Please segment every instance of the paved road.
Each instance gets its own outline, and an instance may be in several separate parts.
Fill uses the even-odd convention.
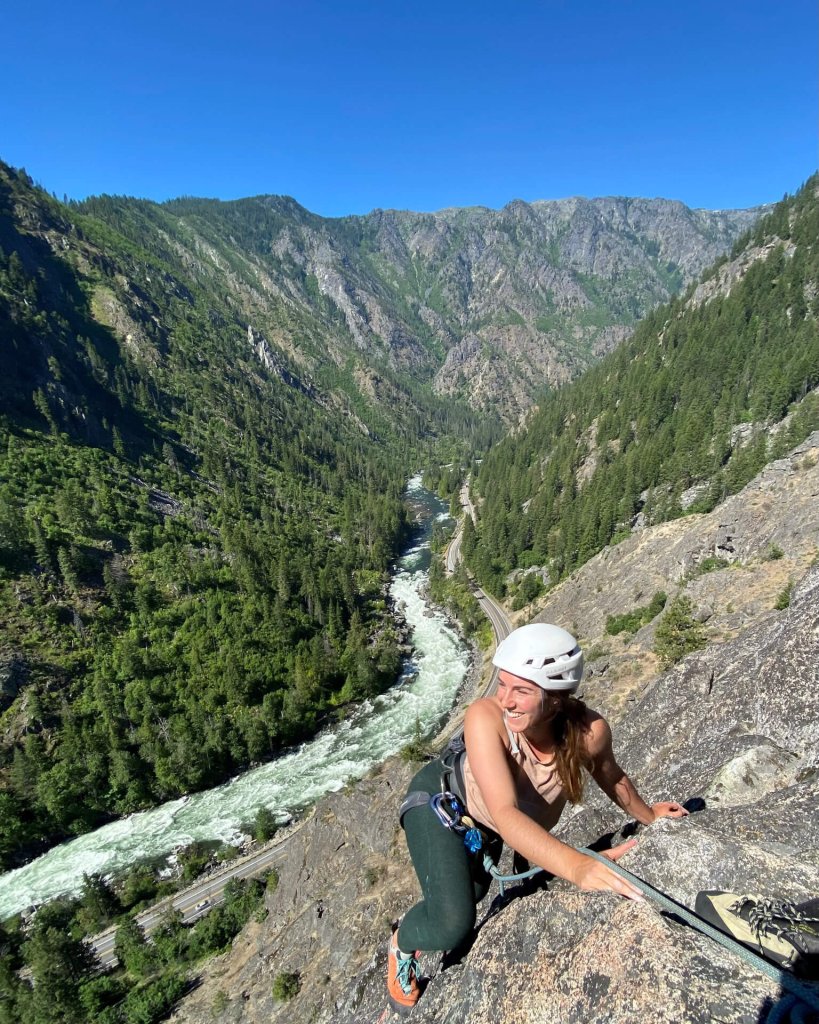
[[[472,591],[484,613],[490,621],[494,632],[496,645],[512,631],[512,625],[503,608],[489,595],[473,582]],[[442,746],[457,732],[462,728],[465,710],[461,710],[450,718],[443,730],[433,741],[433,747]],[[460,540],[462,533],[462,523],[460,523],[447,551],[447,570],[452,573],[460,560]],[[474,522],[475,512],[474,507],[469,499],[468,479],[461,490],[461,503]],[[483,696],[493,695],[497,686],[497,669],[493,667],[490,678],[483,691]]]
[[[193,923],[215,906],[223,902],[225,885],[232,879],[245,879],[262,875],[282,862],[285,858],[287,845],[292,837],[309,818],[308,816],[287,834],[259,851],[233,862],[218,872],[198,879],[190,888],[169,898],[137,915],[137,921],[147,936],[157,928],[168,910],[179,910],[184,923]],[[112,968],[117,961],[114,951],[116,928],[112,927],[88,941],[104,969]]]
[[[459,521],[458,527],[447,548],[446,555],[446,571],[449,576],[453,574],[460,560],[460,549],[462,537],[462,527]]]
[[[472,586],[473,593],[490,622],[494,631],[496,644],[510,634],[512,626],[504,610],[492,597],[488,595],[477,585]],[[454,571],[460,561],[460,546],[462,534],[463,516],[447,551],[447,569],[450,573]],[[475,521],[475,509],[470,499],[469,488],[470,477],[467,477],[461,489],[460,496],[461,504],[467,514]],[[485,692],[488,694],[494,692],[496,681],[496,673],[493,669],[492,678]]]
[[[455,533],[446,551],[446,572],[451,575],[455,570],[461,558],[460,551],[463,529],[463,517],[459,520]],[[468,476],[461,488],[460,499],[461,505],[465,510],[475,522],[475,510],[469,495],[469,487],[470,477]]]

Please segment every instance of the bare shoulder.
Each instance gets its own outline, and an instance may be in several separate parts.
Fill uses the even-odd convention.
[[[604,717],[594,710],[587,708],[585,718],[585,730],[586,748],[589,755],[594,758],[611,749],[612,739],[612,734],[610,726]]]
[[[485,737],[495,734],[505,736],[505,730],[502,711],[497,701],[491,697],[485,697],[474,701],[467,710],[464,721],[464,731],[468,742],[471,737]]]
[[[464,738],[471,772],[492,817],[497,821],[496,812],[516,804],[515,787],[508,760],[508,739],[501,707],[497,700],[491,697],[477,700],[468,708],[464,724]]]
[[[497,724],[503,726],[503,713],[497,701],[491,697],[484,697],[473,702],[467,709],[464,721],[465,725],[472,724]]]

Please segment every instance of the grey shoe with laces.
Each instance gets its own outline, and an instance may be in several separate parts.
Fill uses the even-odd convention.
[[[742,895],[720,891],[703,891],[697,894],[695,912],[706,921],[764,957],[806,979],[819,979],[819,897],[799,904],[777,900],[755,894]]]

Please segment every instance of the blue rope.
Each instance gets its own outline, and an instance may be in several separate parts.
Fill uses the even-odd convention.
[[[484,868],[498,883],[500,894],[503,897],[505,893],[505,888],[507,884],[525,880],[534,876],[543,871],[541,867],[536,867],[524,872],[505,875],[501,873],[489,854],[485,852],[484,857]]]

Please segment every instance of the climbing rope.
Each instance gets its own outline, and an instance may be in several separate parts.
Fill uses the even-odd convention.
[[[505,896],[505,889],[507,884],[526,880],[542,872],[542,868],[536,867],[522,873],[502,874],[489,854],[485,852],[483,862],[484,868],[498,884],[501,897]]]
[[[788,972],[770,963],[758,954],[717,929],[685,907],[609,858],[588,848],[580,848],[583,853],[603,862],[609,868],[630,882],[656,904],[721,945],[753,968],[760,971],[790,993],[769,1014],[766,1024],[809,1024],[808,1010],[819,1011],[819,988],[804,982]],[[484,858],[484,867],[498,883],[500,894],[503,898],[507,884],[528,879],[542,872],[543,868],[535,867],[525,872],[514,874],[502,874],[487,853]]]
[[[585,847],[579,851],[598,860],[627,880],[660,907],[721,945],[754,969],[764,974],[789,993],[769,1013],[766,1024],[816,1024],[816,1016],[807,1017],[808,1011],[819,1011],[819,987],[809,984],[771,963],[750,949],[719,930],[681,904],[675,901],[614,861],[595,851]],[[414,792],[406,798],[401,810],[401,815],[412,806],[428,803],[444,826],[461,834],[470,852],[478,852],[483,846],[483,835],[464,814],[460,801],[453,794],[446,792],[432,796],[426,793]],[[542,872],[543,868],[535,867],[520,873],[503,874],[492,859],[489,853],[485,851],[483,859],[484,868],[498,884],[501,897],[505,895],[506,886],[511,883],[524,881]]]
[[[711,925],[682,905],[633,874],[617,863],[595,851],[583,847],[582,852],[597,859],[626,879],[658,905],[709,937],[736,955],[746,963],[770,978],[815,1010],[819,1010],[819,988],[804,982],[788,972],[770,963],[761,956]],[[768,1024],[787,1018],[769,1016]],[[792,1016],[793,1021],[799,1020]]]

